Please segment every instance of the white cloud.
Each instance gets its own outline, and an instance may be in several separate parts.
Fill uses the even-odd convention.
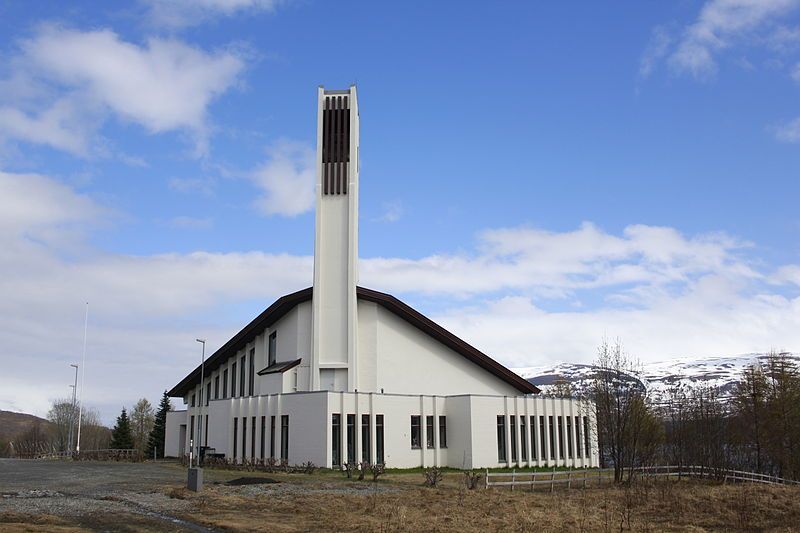
[[[800,63],[796,63],[792,69],[790,74],[793,79],[797,82],[800,83]]]
[[[506,365],[529,366],[556,359],[589,362],[602,335],[621,336],[635,354],[645,360],[692,354],[732,353],[800,345],[800,299],[777,293],[796,284],[800,265],[787,265],[773,273],[758,273],[744,255],[748,245],[723,234],[687,236],[671,228],[632,225],[618,236],[588,223],[571,232],[549,232],[533,228],[507,228],[483,231],[472,254],[443,254],[414,260],[401,258],[365,259],[360,262],[363,284],[396,294],[410,303],[436,302],[435,318]],[[202,251],[138,256],[98,250],[81,241],[113,214],[92,198],[45,176],[2,173],[0,177],[0,353],[6,369],[0,376],[0,408],[22,408],[44,415],[48,399],[64,395],[71,378],[69,364],[80,358],[85,300],[90,302],[89,349],[87,359],[87,403],[100,408],[107,421],[142,395],[154,401],[197,363],[196,337],[209,338],[209,349],[217,348],[278,296],[311,285],[312,257],[258,252],[211,253]],[[563,311],[578,297],[585,304],[576,311]],[[540,295],[568,297],[554,304]]]
[[[208,109],[212,101],[235,84],[244,66],[242,58],[232,51],[207,52],[174,39],[151,38],[143,45],[124,41],[112,30],[80,31],[45,24],[33,38],[21,42],[19,55],[11,63],[15,84],[25,83],[41,96],[32,100],[0,96],[6,102],[0,109],[0,137],[43,143],[79,155],[86,155],[91,138],[103,115],[110,114],[143,127],[150,133],[173,131],[188,132],[196,141],[199,152],[204,150],[208,134]],[[94,120],[86,120],[87,110]]]
[[[398,200],[383,203],[383,214],[376,220],[384,222],[398,222],[403,215],[404,211],[402,202]]]
[[[311,210],[314,206],[316,177],[316,153],[308,144],[292,141],[280,140],[268,148],[268,161],[251,174],[250,178],[263,193],[256,201],[256,207],[263,213],[269,215],[295,216]]]
[[[651,39],[641,58],[640,63],[639,74],[640,78],[646,78],[651,74],[658,64],[668,52],[669,48],[673,41],[672,37],[666,29],[662,26],[657,26],[652,30]]]
[[[184,193],[198,193],[207,196],[213,195],[215,190],[215,184],[213,178],[171,178],[168,183],[168,187],[173,190]]]
[[[714,55],[719,51],[729,47],[737,40],[748,36],[753,32],[774,23],[781,16],[798,6],[798,0],[709,0],[704,4],[696,21],[685,29],[683,35],[669,59],[670,64],[677,72],[687,72],[698,78],[705,78],[716,73],[717,66]]]
[[[202,218],[186,216],[178,216],[171,219],[169,223],[173,228],[188,229],[203,229],[210,228],[213,224],[213,220],[210,218]]]
[[[789,143],[800,143],[800,116],[786,123],[775,128],[775,136],[778,141]]]
[[[150,20],[157,25],[169,28],[178,28],[196,25],[218,16],[232,16],[238,13],[262,11],[270,12],[284,2],[283,0],[140,0],[148,7]]]

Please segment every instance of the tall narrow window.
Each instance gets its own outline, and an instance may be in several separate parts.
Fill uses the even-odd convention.
[[[226,368],[223,372],[223,376],[222,383],[223,391],[222,395],[223,399],[227,399],[228,397],[228,369]]]
[[[333,466],[341,466],[341,414],[335,412],[332,416],[332,458],[332,462]]]
[[[548,417],[549,429],[550,459],[556,459],[556,443],[554,421],[553,417],[552,415]]]
[[[501,415],[497,415],[497,435],[498,457],[498,462],[507,462],[506,449],[506,439],[505,416]]]
[[[220,387],[219,388],[220,382],[220,378],[218,374],[215,378],[214,385],[214,397],[215,399],[219,399]]]
[[[566,438],[567,456],[569,459],[573,459],[573,447],[572,420],[572,416],[566,416]]]
[[[546,435],[547,435],[544,415],[540,415],[539,420],[540,444],[540,457],[543,461],[547,460]]]
[[[191,399],[191,407],[196,407],[196,394],[192,394]]]
[[[205,427],[203,436],[204,446],[208,446],[208,431],[209,419],[208,415],[205,415]]]
[[[208,406],[209,404],[211,393],[211,384],[210,379],[208,383],[207,383],[205,399],[205,405]]]
[[[537,449],[536,428],[536,416],[530,416],[529,422],[530,430],[531,456],[531,460],[537,461],[540,453]]]
[[[251,459],[255,459],[256,443],[256,418],[254,415],[251,419]]]
[[[238,418],[233,418],[233,436],[232,457],[235,461],[237,457],[238,431]]]
[[[527,444],[528,434],[526,427],[526,416],[520,416],[520,435],[521,457],[521,461],[527,461],[528,457],[528,448]]]
[[[249,370],[248,393],[251,397],[254,393],[255,369],[255,348],[251,348],[249,355]]]
[[[517,432],[516,416],[512,415],[510,417],[510,438],[511,456],[512,462],[517,462],[517,444],[516,440]]]
[[[246,456],[247,434],[247,417],[242,417],[242,457],[245,458]]]
[[[558,455],[559,459],[564,459],[564,444],[563,417],[557,417],[558,431],[558,439],[559,453]]]
[[[585,450],[585,458],[591,458],[590,449],[590,440],[589,423],[589,419],[586,417],[584,417],[583,422]]]
[[[384,464],[384,416],[380,414],[376,416],[376,463],[380,464]]]
[[[355,463],[356,459],[355,440],[356,439],[355,414],[347,414],[347,461],[350,463]]]
[[[270,458],[274,459],[275,457],[276,420],[276,416],[271,416],[270,423]]]
[[[245,366],[246,362],[246,357],[242,356],[240,360],[240,371],[239,392],[239,396],[244,397],[246,389],[245,390],[246,382],[245,384],[246,370]]]
[[[362,462],[371,463],[370,420],[370,414],[362,414],[361,427],[361,458]]]
[[[237,392],[236,386],[237,366],[237,362],[233,362],[231,366],[231,395],[232,397],[236,397],[236,390]]]
[[[289,415],[281,415],[281,462],[288,462],[289,444]]]
[[[426,442],[427,448],[435,448],[434,427],[434,417],[429,415],[430,416],[426,416]]]
[[[266,416],[261,416],[260,435],[260,459],[264,460],[265,456],[266,431]]]
[[[579,416],[575,416],[574,419],[576,450],[577,458],[582,458],[582,444],[581,433],[580,420]]]
[[[421,416],[417,415],[411,415],[411,448],[417,449],[421,447]]]
[[[268,342],[268,366],[274,365],[276,362],[276,357],[277,343],[276,336],[277,332],[272,332],[269,337]]]
[[[439,424],[439,448],[447,448],[447,435],[446,416],[440,415],[438,420]]]
[[[195,417],[193,414],[190,418],[190,441],[194,441],[195,429]],[[192,442],[193,445],[197,443]]]

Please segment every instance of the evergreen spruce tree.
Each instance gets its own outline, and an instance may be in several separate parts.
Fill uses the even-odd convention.
[[[171,410],[171,403],[167,391],[164,391],[155,419],[153,427],[149,435],[147,451],[147,457],[164,457],[167,413]]]
[[[117,418],[115,427],[112,430],[112,439],[110,445],[111,449],[129,449],[133,448],[133,440],[131,432],[130,422],[125,408],[123,407],[122,411],[119,417]]]

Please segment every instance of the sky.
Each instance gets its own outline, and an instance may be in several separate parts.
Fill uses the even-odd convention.
[[[142,396],[154,402],[200,362],[199,336],[207,339],[211,353],[279,296],[312,284],[317,87],[358,87],[361,120],[360,285],[394,294],[510,368],[593,360],[602,338],[620,338],[632,356],[644,362],[800,348],[800,0],[704,0],[601,2],[330,2],[318,0],[142,0],[130,2],[40,2],[0,1],[0,360],[0,408],[45,415],[52,400],[71,395],[72,364],[81,360],[86,303],[90,302],[83,400],[108,422]]]

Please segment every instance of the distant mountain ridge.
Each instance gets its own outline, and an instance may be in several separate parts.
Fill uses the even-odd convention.
[[[733,356],[707,357],[695,358],[687,357],[658,362],[642,364],[641,370],[634,375],[650,393],[654,400],[658,402],[665,398],[669,390],[678,384],[688,387],[703,385],[717,387],[722,396],[730,394],[745,368],[758,361],[764,361],[768,354],[764,353],[752,353]],[[588,391],[595,375],[596,367],[590,364],[558,363],[559,364],[534,367],[513,368],[512,370],[541,389],[544,394],[552,391],[558,382],[567,382],[574,392],[580,394]],[[800,365],[800,353],[787,353],[788,357]]]
[[[0,410],[0,441],[11,441],[17,438],[38,423],[44,427],[48,427],[52,424],[47,420],[30,414]]]

